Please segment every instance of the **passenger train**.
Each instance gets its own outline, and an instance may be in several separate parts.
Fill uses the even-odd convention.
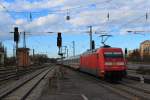
[[[78,70],[89,73],[90,74],[103,78],[107,79],[116,80],[122,80],[122,78],[126,76],[126,69],[127,71],[126,61],[124,57],[123,52],[121,48],[114,48],[107,46],[103,46],[103,47],[93,50],[85,52],[83,54],[73,57],[71,57],[63,59],[63,64],[71,67]]]

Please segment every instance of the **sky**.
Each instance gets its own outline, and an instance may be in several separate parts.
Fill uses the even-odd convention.
[[[101,44],[101,39],[99,36],[104,33],[113,35],[105,42],[113,47],[128,48],[128,50],[133,50],[131,49],[139,48],[140,43],[145,40],[150,40],[149,30],[150,32],[150,11],[149,13],[150,7],[150,0],[0,0],[0,41],[2,41],[7,48],[8,52],[8,55],[12,56],[14,44],[13,39],[13,34],[9,33],[12,32],[14,27],[18,27],[20,32],[26,32],[26,39],[27,45],[31,50],[31,54],[33,49],[35,49],[35,53],[41,53],[48,54],[49,57],[58,57],[57,52],[58,54],[57,41],[57,32],[61,32],[63,40],[63,46],[67,46],[69,50],[69,56],[73,56],[72,41],[75,41],[76,54],[80,54],[89,49],[89,26],[93,26],[93,40],[95,40],[96,45],[97,49]],[[137,34],[132,33],[128,33],[129,30],[134,31],[144,31]],[[20,39],[19,47],[23,46],[22,40],[23,36],[21,34]],[[66,20],[66,16],[70,16],[70,20]],[[46,32],[55,32],[53,33],[48,33]]]

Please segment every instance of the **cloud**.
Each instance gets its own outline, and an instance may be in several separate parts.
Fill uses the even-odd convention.
[[[56,32],[60,31],[63,33],[76,34],[80,34],[84,33],[88,31],[88,27],[87,26],[91,25],[93,26],[93,30],[98,32],[105,31],[110,34],[117,34],[126,35],[128,30],[150,30],[150,14],[148,13],[148,19],[146,20],[145,16],[147,11],[148,12],[149,12],[150,6],[150,1],[148,0],[11,0],[1,0],[0,4],[1,4],[6,7],[5,8],[1,6],[0,7],[0,40],[10,39],[12,40],[13,35],[8,32],[12,32],[14,27],[15,26],[19,27],[19,31],[33,32],[31,34],[36,35],[40,36],[44,34],[44,32],[49,32],[53,31]],[[31,47],[32,48],[37,45],[36,49],[37,48],[39,47],[39,51],[43,50],[40,50],[39,43],[34,42],[36,43],[34,44],[30,43]],[[38,13],[32,13],[32,21],[29,21],[30,17],[29,12],[40,12]],[[70,20],[66,20],[67,12],[67,8],[68,10],[68,14],[71,18]],[[85,41],[82,41],[83,45],[79,45],[80,49],[85,50],[85,48],[80,48],[81,47],[83,46]],[[55,48],[50,51],[56,53],[57,49]],[[15,13],[12,11],[19,11],[24,13]],[[42,42],[46,48],[47,42],[46,40],[44,44],[42,40]],[[109,14],[109,20],[107,17],[108,12]],[[36,39],[40,42],[41,42],[41,39]],[[11,11],[8,14],[7,10]],[[52,45],[54,45],[54,42],[51,42]],[[34,39],[31,37],[33,39],[28,39],[30,40]],[[56,40],[55,37],[54,40]],[[53,38],[52,36],[51,39]],[[48,48],[44,49],[45,50]]]
[[[32,2],[25,0],[14,0],[16,1],[9,3],[11,2],[3,2],[4,5],[11,10],[30,10],[28,11],[32,10],[47,9],[49,8],[58,6],[63,4],[64,0],[41,0]]]
[[[2,12],[0,12],[0,40],[7,39],[5,38],[10,38],[11,36],[10,32],[13,31],[11,29],[13,25],[14,27],[14,21],[9,14]]]
[[[0,28],[1,30],[1,34],[9,30],[9,31],[13,29],[13,26],[18,26],[23,30],[31,31],[35,32],[50,31],[61,31],[78,30],[82,30],[83,27],[86,27],[90,25],[93,25],[95,30],[110,31],[115,31],[117,33],[121,32],[126,29],[129,28],[133,29],[137,27],[141,27],[145,26],[145,15],[144,17],[145,12],[149,9],[150,5],[150,1],[146,0],[115,0],[84,0],[36,0],[32,0],[32,2],[28,0],[16,0],[13,2],[7,2],[4,0],[0,3],[3,4],[8,10],[15,11],[44,11],[40,13],[42,13],[47,11],[52,12],[56,10],[57,10],[57,12],[53,14],[37,14],[32,14],[33,20],[32,22],[28,22],[27,20],[29,16],[24,14],[20,16],[22,14],[17,14],[17,13],[9,15],[9,14],[3,11],[5,11],[2,7],[1,10],[2,11],[0,21],[1,21],[0,26],[3,26]],[[68,8],[72,8],[69,10],[69,14],[71,18],[70,22],[65,20],[66,14],[67,11],[61,11]],[[107,17],[108,12],[109,14],[109,20]],[[148,25],[149,21],[148,20],[146,25]],[[147,30],[150,28],[146,26]],[[12,17],[14,15],[15,19]],[[138,19],[136,18],[141,17]]]

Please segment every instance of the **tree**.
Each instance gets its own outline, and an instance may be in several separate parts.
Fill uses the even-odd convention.
[[[128,58],[129,61],[137,62],[141,61],[141,58],[140,53],[138,49],[134,49],[133,51]]]

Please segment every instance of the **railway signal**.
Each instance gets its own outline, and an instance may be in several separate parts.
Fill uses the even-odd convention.
[[[125,55],[127,55],[127,51],[128,52],[126,47],[125,50]]]
[[[127,58],[128,52],[127,48],[125,48],[125,60]]]
[[[59,56],[63,57],[62,48],[61,49],[62,45],[62,39],[61,32],[58,32],[57,37],[57,46],[59,49],[58,55],[61,55]]]
[[[96,41],[92,40],[92,50],[95,49],[95,42]]]
[[[18,45],[19,39],[19,34],[18,27],[14,27],[14,32],[10,32],[13,33],[14,33],[14,42],[16,42],[16,75],[17,77],[15,78],[19,79],[19,78],[18,71],[19,73],[18,64],[18,55],[17,57],[18,51],[17,53],[18,49]]]
[[[62,39],[61,34],[62,33],[58,32],[57,41],[57,46],[60,48],[62,45]]]
[[[18,27],[14,27],[14,40],[17,44],[19,41],[19,36]]]

